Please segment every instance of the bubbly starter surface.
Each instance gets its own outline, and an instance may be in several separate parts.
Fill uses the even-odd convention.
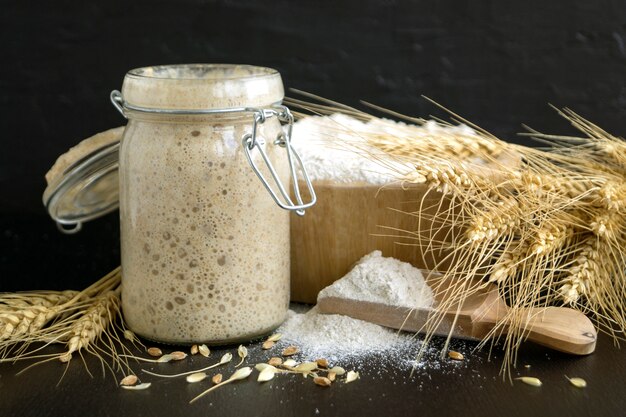
[[[232,120],[224,123],[193,123],[182,120],[168,122],[134,119],[129,122],[120,151],[120,211],[122,227],[123,305],[124,316],[130,328],[144,337],[164,342],[206,342],[214,344],[244,340],[271,331],[285,319],[289,300],[289,214],[277,206],[253,172],[242,150],[241,137],[250,130],[251,120],[246,119],[233,125]],[[268,120],[261,129],[267,142],[266,149],[284,183],[288,185],[288,170],[285,150],[271,143],[280,129],[277,120]],[[254,150],[259,166],[264,163]]]

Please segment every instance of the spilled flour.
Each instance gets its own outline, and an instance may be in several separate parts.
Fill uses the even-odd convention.
[[[283,336],[283,340],[291,344],[297,345],[302,351],[304,358],[312,360],[322,357],[332,361],[339,361],[348,358],[361,356],[365,354],[386,352],[392,350],[400,352],[420,343],[411,334],[400,332],[377,325],[342,315],[330,314],[321,314],[315,306],[306,313],[298,313],[291,311],[288,319],[278,330]]]
[[[369,354],[383,353],[388,354],[393,353],[397,356],[414,357],[420,342],[412,333],[400,332],[374,324],[346,316],[333,314],[321,314],[315,306],[307,312],[299,313],[291,311],[287,320],[277,331],[283,334],[283,342],[298,345],[306,359],[324,357],[330,360],[341,360],[349,357],[353,358]],[[380,251],[375,251],[362,258],[346,276],[320,292],[318,298],[332,296],[384,303],[406,307],[430,307],[433,303],[433,296],[420,271],[409,264],[390,258],[383,258]]]

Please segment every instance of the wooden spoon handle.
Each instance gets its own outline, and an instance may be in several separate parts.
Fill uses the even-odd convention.
[[[592,322],[582,312],[569,308],[547,307],[548,308],[534,309],[530,311],[528,323],[528,340],[556,350],[572,354],[585,355],[592,353],[595,349],[597,334],[596,330]]]
[[[555,307],[529,309],[520,313],[524,316],[518,316],[519,320],[523,322],[523,337],[535,343],[552,349],[570,354],[585,355],[592,353],[595,349],[597,333],[593,323],[582,312],[569,308]],[[476,327],[482,328],[484,333],[495,324],[496,316],[486,316],[474,323]]]

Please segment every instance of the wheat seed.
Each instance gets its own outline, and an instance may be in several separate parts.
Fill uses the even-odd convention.
[[[257,380],[259,382],[266,382],[274,378],[275,374],[279,371],[275,368],[270,366],[265,368],[259,373]]]
[[[328,368],[329,364],[327,359],[323,358],[320,358],[316,360],[318,367],[323,368]]]
[[[328,375],[327,376],[330,381],[333,382],[335,381],[336,377],[337,374],[334,372],[328,372]]]
[[[218,384],[222,382],[223,375],[221,373],[217,373],[219,374],[214,375],[211,380],[214,385]]]
[[[330,369],[329,368],[329,372],[332,372],[339,376],[343,375],[346,373],[345,369],[339,366],[335,366]]]
[[[240,362],[234,367],[236,367],[240,366],[244,361],[248,354],[248,352],[247,348],[242,345],[241,344],[238,348],[237,352],[239,357],[241,358]]]
[[[282,334],[278,333],[274,333],[276,334],[273,334],[266,339],[267,342],[275,342],[279,341],[282,337]]]
[[[464,360],[464,355],[459,352],[455,351],[449,351],[448,354],[449,358],[454,359],[452,360],[460,361]]]
[[[203,345],[198,346],[198,351],[201,355],[205,357],[209,357],[210,353],[210,350],[206,344],[201,344]]]
[[[177,361],[185,359],[188,355],[184,352],[180,351],[175,351],[170,353],[172,360]]]
[[[282,356],[290,356],[294,355],[299,352],[299,351],[298,347],[291,345],[293,346],[289,346],[282,351]]]
[[[192,374],[191,374],[186,377],[186,381],[189,383],[194,383],[199,382],[203,380],[208,376],[205,372],[197,372]]]
[[[281,358],[277,357],[272,357],[268,362],[269,365],[275,366],[279,366],[283,364],[283,362]]]
[[[147,349],[147,352],[150,356],[155,357],[159,357],[163,355],[162,350],[159,348],[155,347],[151,347]]]
[[[192,403],[196,401],[205,395],[214,390],[220,387],[230,383],[239,380],[247,379],[252,372],[252,367],[244,367],[239,369],[228,379],[224,381],[217,384],[203,392],[191,400],[190,403]]]
[[[526,384],[537,387],[539,387],[543,384],[542,383],[538,378],[534,377],[519,377],[514,379],[519,380]]]
[[[195,345],[192,345],[190,349],[190,353],[191,355],[195,355],[198,354],[199,350],[198,345],[194,344]]]
[[[292,368],[298,365],[298,361],[297,363],[294,359],[289,358],[291,359],[288,359],[283,362],[283,366],[287,368]]]
[[[136,375],[132,374],[125,377],[120,381],[120,385],[125,386],[130,386],[134,385],[138,382],[138,378]]]
[[[570,378],[566,376],[565,376],[572,385],[578,388],[585,388],[587,385],[586,381],[584,379],[577,377]]]
[[[275,344],[275,342],[271,341],[264,341],[262,345],[262,349],[267,350],[271,349]]]
[[[314,377],[313,380],[314,383],[319,386],[326,387],[330,386],[332,383],[330,379],[325,377],[321,377],[317,376],[319,377]]]
[[[312,371],[316,369],[317,369],[317,363],[315,362],[305,362],[293,368],[294,371],[307,374]]]
[[[349,371],[346,376],[345,383],[349,383],[355,381],[355,380],[360,378],[360,376],[358,372],[353,371]]]
[[[144,390],[150,387],[151,385],[151,383],[141,383],[143,384],[133,385],[134,386],[122,385],[121,387],[128,390]]]

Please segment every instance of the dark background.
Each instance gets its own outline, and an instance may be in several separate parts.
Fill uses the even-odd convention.
[[[125,122],[109,103],[108,93],[120,86],[127,69],[156,64],[199,62],[245,63],[275,67],[282,73],[286,87],[294,87],[353,105],[361,99],[411,115],[443,114],[419,96],[425,94],[506,140],[517,140],[521,122],[553,133],[571,133],[571,128],[546,105],[568,106],[618,135],[623,134],[626,109],[626,1],[553,0],[531,1],[388,1],[357,0],[341,1],[126,1],[1,1],[0,26],[0,124],[3,148],[0,154],[0,290],[82,287],[119,264],[117,213],[88,224],[79,235],[61,236],[45,212],[40,198],[45,186],[43,175],[59,155],[83,138]]]

